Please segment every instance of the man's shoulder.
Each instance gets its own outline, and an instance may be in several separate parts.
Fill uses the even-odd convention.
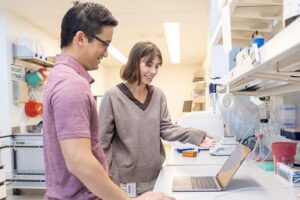
[[[60,65],[55,66],[50,73],[49,78],[49,80],[54,80],[55,82],[59,82],[63,84],[66,84],[72,87],[72,86],[75,87],[79,85],[85,86],[87,87],[89,86],[88,82],[73,69],[72,68],[68,66],[63,64],[58,64]]]

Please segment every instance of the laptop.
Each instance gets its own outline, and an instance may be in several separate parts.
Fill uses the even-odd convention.
[[[187,176],[180,176],[174,177],[173,182],[173,192],[199,192],[204,191],[202,192],[217,191],[224,191],[229,184],[232,178],[250,152],[251,152],[251,149],[243,144],[239,143],[236,147],[233,152],[226,161],[223,165],[219,171],[216,176],[197,176],[193,177]]]

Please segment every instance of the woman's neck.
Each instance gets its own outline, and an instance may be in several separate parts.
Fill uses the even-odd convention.
[[[138,85],[137,83],[133,83],[125,82],[125,84],[127,87],[129,89],[136,99],[138,99],[141,103],[145,102],[148,92],[148,89],[147,85],[143,84]]]
[[[147,85],[143,84],[138,85],[136,82],[134,83],[125,82],[125,84],[130,90],[130,91],[138,94],[147,92],[148,90]]]

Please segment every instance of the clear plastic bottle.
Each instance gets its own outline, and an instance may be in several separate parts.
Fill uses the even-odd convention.
[[[268,147],[267,144],[267,138],[270,137],[269,122],[269,120],[267,119],[261,119],[260,122],[260,126],[258,131],[256,134],[256,145],[255,152],[257,156],[255,158],[256,161],[261,162],[268,160],[270,158],[271,152]]]

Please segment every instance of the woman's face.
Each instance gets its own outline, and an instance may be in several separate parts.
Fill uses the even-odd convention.
[[[141,84],[149,85],[158,72],[158,70],[161,65],[161,61],[159,57],[158,56],[154,56],[156,57],[151,61],[147,62],[148,58],[149,57],[143,57],[140,61]]]

